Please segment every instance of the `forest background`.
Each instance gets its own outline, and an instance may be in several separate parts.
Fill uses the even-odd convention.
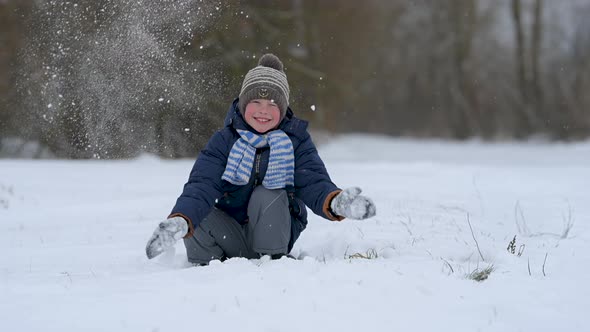
[[[194,157],[220,125],[232,100],[237,96],[244,75],[266,51],[274,53],[283,60],[291,87],[291,106],[297,115],[310,121],[315,132],[340,133],[360,132],[402,137],[499,140],[524,140],[537,139],[567,141],[586,139],[590,134],[590,6],[589,0],[546,1],[542,0],[468,0],[322,1],[300,0],[279,1],[115,0],[0,0],[0,157],[100,159],[132,158],[146,152],[166,158]]]

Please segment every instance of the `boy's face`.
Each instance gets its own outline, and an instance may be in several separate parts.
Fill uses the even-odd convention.
[[[247,104],[244,113],[245,121],[254,129],[258,132],[263,134],[277,127],[280,120],[280,111],[277,104],[271,100],[261,99],[254,99]]]

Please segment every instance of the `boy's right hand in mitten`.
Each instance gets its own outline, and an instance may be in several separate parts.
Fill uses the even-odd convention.
[[[375,216],[376,212],[376,208],[373,202],[370,198],[360,195],[362,190],[357,187],[352,187],[344,190],[334,197],[331,202],[330,207],[335,214],[348,218],[360,220]]]
[[[161,222],[156,229],[146,245],[146,254],[149,259],[154,258],[175,245],[177,241],[184,237],[188,232],[188,225],[186,220],[181,217],[173,217]]]

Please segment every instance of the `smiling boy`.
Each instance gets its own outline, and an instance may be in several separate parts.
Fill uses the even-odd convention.
[[[277,104],[273,100],[259,99],[255,99],[247,103],[244,115],[246,121],[257,133],[265,133],[277,127],[280,119],[280,111]]]
[[[341,190],[332,182],[307,130],[307,122],[296,118],[289,106],[289,85],[280,60],[272,54],[265,54],[260,60],[258,65],[246,74],[239,96],[232,104],[225,119],[224,127],[213,135],[204,149],[200,152],[182,192],[168,218],[160,223],[147,243],[146,254],[151,259],[174,245],[179,239],[184,239],[188,261],[200,265],[208,264],[212,260],[222,260],[233,257],[260,258],[263,254],[278,258],[288,254],[307,224],[307,206],[316,214],[329,220],[340,221],[345,218],[364,219],[375,215],[376,209],[371,199],[360,195],[361,190],[355,187]]]

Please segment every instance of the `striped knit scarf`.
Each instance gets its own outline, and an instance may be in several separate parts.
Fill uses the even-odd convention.
[[[233,146],[230,152],[224,174],[222,176],[222,180],[225,180],[235,185],[244,185],[248,183],[251,175],[255,157],[256,149],[268,146],[270,146],[270,153],[267,171],[262,183],[263,186],[268,189],[278,189],[294,185],[294,154],[292,142],[283,130],[276,130],[264,135],[258,135],[249,131],[237,129],[241,137]]]

